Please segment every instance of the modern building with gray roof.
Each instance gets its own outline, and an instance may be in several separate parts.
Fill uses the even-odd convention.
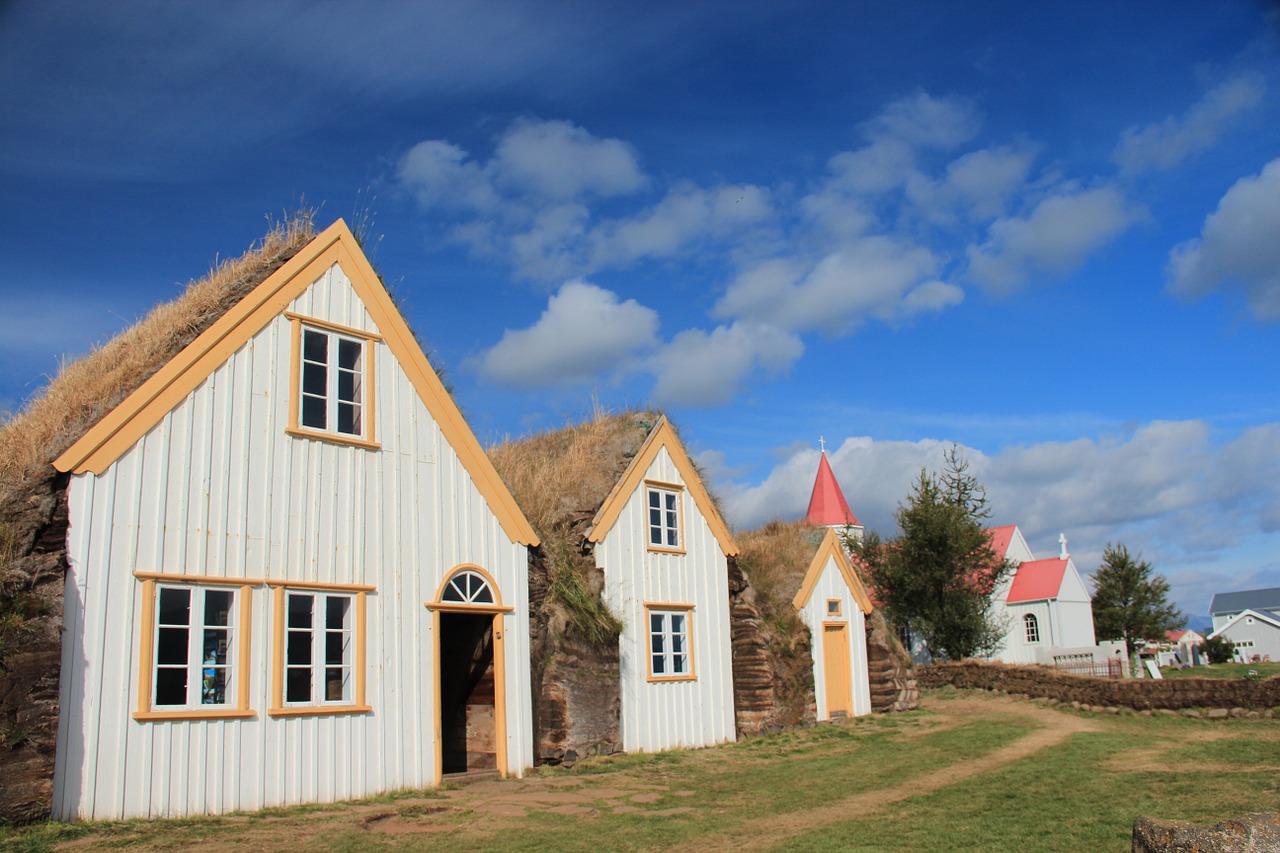
[[[1226,625],[1232,618],[1246,610],[1251,610],[1280,619],[1280,587],[1215,594],[1209,606],[1215,632]]]

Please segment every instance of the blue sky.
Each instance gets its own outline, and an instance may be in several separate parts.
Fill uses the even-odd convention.
[[[1184,611],[1203,615],[1213,592],[1280,585],[1280,12],[1266,3],[463,3],[16,2],[0,6],[0,410],[15,409],[54,372],[264,233],[267,216],[319,204],[319,224],[367,211],[373,220],[372,256],[447,375],[477,434],[486,442],[560,425],[603,408],[656,404],[670,412],[738,528],[804,513],[821,437],[854,510],[867,525],[891,534],[893,509],[917,474],[956,441],[987,485],[998,523],[1017,523],[1044,557],[1064,531],[1078,567],[1092,573],[1107,541],[1122,541],[1166,574]]]

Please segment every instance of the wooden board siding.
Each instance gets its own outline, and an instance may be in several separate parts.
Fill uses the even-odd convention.
[[[829,557],[806,603],[798,613],[809,629],[814,639],[813,646],[816,706],[819,720],[828,719],[827,709],[829,704],[826,694],[826,673],[825,644],[819,640],[824,636],[824,625],[835,623],[847,623],[848,652],[852,670],[850,677],[853,697],[852,715],[860,716],[871,712],[870,692],[868,679],[865,616],[838,568],[834,557]],[[838,600],[840,604],[840,616],[829,616],[827,612],[828,600]]]
[[[683,555],[647,550],[647,496],[643,484],[630,495],[618,518],[595,551],[597,563],[605,572],[605,602],[625,622],[620,642],[621,698],[621,731],[625,751],[654,751],[679,747],[696,747],[734,740],[735,734],[727,571],[727,559],[713,531],[691,498],[681,474],[665,447],[660,450],[642,479],[685,486],[683,509]],[[645,602],[691,605],[693,663],[696,680],[653,682],[648,680],[648,627],[645,623]]]
[[[288,436],[291,329],[283,314],[267,324],[101,474],[75,474],[69,492],[71,519],[60,727],[53,813],[63,819],[199,814],[304,802],[332,801],[436,782],[432,616],[423,603],[432,599],[449,569],[467,562],[482,567],[497,581],[503,601],[516,606],[505,620],[507,772],[518,775],[531,764],[526,549],[508,536],[385,343],[374,343],[377,450]],[[367,714],[270,718],[272,643],[271,594],[264,584],[251,591],[250,720],[140,721],[132,719],[139,684],[138,657],[142,586],[133,571],[300,582],[371,585],[367,598]],[[339,266],[334,266],[287,307],[290,312],[374,333],[379,331]]]

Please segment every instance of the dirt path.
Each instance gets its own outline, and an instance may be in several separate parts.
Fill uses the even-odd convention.
[[[1041,726],[1006,746],[978,759],[949,765],[930,775],[909,780],[899,785],[859,794],[813,809],[769,816],[741,824],[731,833],[701,842],[699,846],[707,850],[767,849],[781,845],[790,837],[832,824],[867,815],[909,798],[951,786],[973,777],[996,770],[1060,743],[1075,733],[1101,730],[1097,721],[1022,701],[992,697],[972,698],[967,697],[947,701],[944,713],[960,719],[991,716],[994,710],[1003,715],[1032,719]]]

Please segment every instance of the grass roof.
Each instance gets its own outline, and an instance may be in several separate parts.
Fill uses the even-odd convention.
[[[612,414],[598,413],[586,422],[515,441],[509,440],[488,449],[490,459],[511,490],[524,513],[543,538],[578,536],[605,500],[662,416],[659,412],[641,410]]]
[[[585,544],[585,532],[595,515],[661,418],[658,412],[643,410],[609,414],[599,412],[585,422],[518,440],[509,440],[488,449],[489,457],[542,541],[541,552],[545,557],[545,577],[539,578],[531,571],[531,588],[545,582],[548,592],[543,605],[554,635],[574,635],[602,648],[615,643],[623,625],[601,600],[602,579]]]
[[[51,462],[178,352],[315,237],[314,211],[304,210],[272,224],[268,232],[240,257],[218,263],[205,278],[189,283],[183,293],[173,301],[159,305],[140,321],[78,360],[64,364],[46,389],[0,426],[0,497],[33,476],[39,476]]]
[[[755,590],[758,601],[771,613],[777,614],[791,609],[791,602],[797,592],[825,534],[825,529],[814,528],[804,520],[788,521],[775,520],[756,530],[736,534],[735,540],[739,546],[738,564]]]

